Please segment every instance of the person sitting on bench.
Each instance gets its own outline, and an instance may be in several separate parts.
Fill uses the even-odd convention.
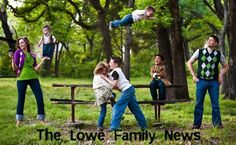
[[[150,83],[150,92],[153,100],[157,100],[157,88],[159,91],[159,100],[165,100],[166,98],[166,86],[171,85],[170,81],[166,79],[166,68],[164,64],[164,57],[162,55],[158,54],[155,55],[154,64],[155,62],[154,66],[152,66],[150,71],[151,79],[152,79]]]

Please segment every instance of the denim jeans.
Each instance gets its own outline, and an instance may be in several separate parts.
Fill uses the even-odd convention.
[[[111,26],[115,28],[121,26],[132,24],[133,22],[132,14],[129,14],[127,15],[123,18],[120,20],[116,20],[111,22]]]
[[[113,108],[112,119],[110,124],[110,128],[111,130],[115,130],[119,128],[120,126],[121,119],[124,112],[127,106],[134,115],[136,120],[137,120],[139,127],[143,128],[141,129],[146,129],[147,127],[146,120],[143,114],[143,113],[140,108],[135,96],[135,90],[133,86],[132,86],[125,90],[126,91],[121,92],[121,96],[116,103]]]
[[[101,109],[99,118],[98,119],[98,127],[103,127],[104,122],[106,114],[107,108],[106,110],[107,103],[106,102],[100,105]]]
[[[159,79],[158,80],[154,79],[150,82],[150,89],[151,95],[153,100],[157,100],[157,88],[159,92],[159,100],[165,100],[166,96],[166,89],[165,85],[163,81]]]
[[[203,104],[204,106],[204,100],[206,93],[207,89],[210,96],[211,103],[212,107],[212,124],[215,126],[223,125],[221,123],[221,119],[219,103],[219,84],[217,80],[205,80],[199,79],[199,82],[197,82],[196,87],[196,103],[194,113],[194,125],[200,127],[202,123],[202,118],[204,109]]]
[[[30,86],[36,99],[38,111],[38,114],[37,119],[42,120],[44,120],[45,119],[44,104],[43,96],[39,81],[38,79],[32,79],[28,80],[19,80],[17,81],[18,99],[17,109],[16,116],[16,120],[22,120],[24,116],[23,110],[24,111],[25,96],[28,84]]]
[[[54,49],[54,44],[52,43],[48,44],[43,44],[43,57],[47,57],[52,58],[53,57]]]

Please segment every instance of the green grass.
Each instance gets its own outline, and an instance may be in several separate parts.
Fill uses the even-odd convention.
[[[51,83],[84,83],[91,84],[92,80],[88,79],[50,78],[40,78],[40,80],[43,91],[45,103],[46,118],[49,122],[49,125],[43,125],[35,119],[37,111],[35,98],[30,88],[28,88],[26,96],[24,113],[26,118],[23,124],[18,129],[15,125],[15,116],[17,100],[16,83],[16,79],[6,79],[0,78],[0,98],[1,102],[0,109],[0,144],[3,145],[13,144],[11,145],[22,144],[38,144],[42,145],[47,144],[78,144],[78,142],[70,140],[69,133],[72,129],[75,132],[96,132],[96,125],[99,114],[100,108],[94,105],[76,105],[76,119],[85,124],[79,128],[68,127],[68,123],[70,122],[70,105],[60,105],[50,103],[50,98],[70,98],[70,88],[53,88]],[[236,102],[234,101],[220,99],[222,120],[224,125],[223,129],[212,128],[211,121],[211,108],[209,96],[206,96],[205,100],[203,122],[203,129],[194,131],[190,129],[192,124],[195,96],[195,86],[189,78],[189,92],[191,100],[190,102],[171,104],[166,105],[162,107],[161,122],[164,124],[160,127],[152,127],[152,123],[155,122],[154,117],[153,106],[147,105],[141,105],[142,110],[147,120],[149,127],[149,131],[157,134],[153,144],[165,145],[174,144],[212,144],[214,143],[226,145],[233,145],[236,134]],[[165,140],[165,130],[176,132],[190,133],[200,131],[201,139],[200,141],[190,140],[192,141],[185,141],[181,139],[175,141]],[[108,133],[104,142],[97,140],[93,142],[87,140],[79,142],[79,144],[147,144],[151,140],[143,141],[125,141],[121,139],[114,141],[114,133]],[[136,121],[133,115],[131,115],[127,109],[121,124],[124,133],[132,131],[139,132]],[[61,140],[39,140],[39,133],[36,129],[47,129],[52,132],[61,132]],[[75,99],[94,100],[93,90],[88,89],[82,90],[76,89]],[[138,100],[151,100],[149,89],[136,89],[136,96]],[[145,78],[131,78],[131,84],[149,83],[149,77]],[[111,119],[112,108],[109,105],[105,123],[105,127],[109,127],[109,123]],[[120,93],[116,91],[118,97]]]

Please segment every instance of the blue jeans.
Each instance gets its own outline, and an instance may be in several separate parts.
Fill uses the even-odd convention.
[[[123,18],[120,20],[116,20],[111,22],[111,26],[115,28],[121,26],[129,25],[130,24],[135,23],[133,21],[132,14],[129,14],[127,15]]]
[[[54,49],[54,44],[52,43],[48,44],[43,44],[43,57],[47,57],[52,58],[53,57]]]
[[[110,128],[111,130],[115,130],[119,128],[120,126],[121,119],[124,112],[127,106],[128,106],[131,112],[135,115],[135,119],[137,120],[138,124],[142,129],[146,129],[147,127],[146,120],[143,114],[143,113],[140,108],[135,96],[135,90],[133,86],[130,87],[121,93],[121,96],[116,103],[113,108],[112,119],[110,124]]]
[[[154,79],[150,82],[150,89],[151,95],[153,100],[157,100],[157,88],[159,92],[159,100],[165,100],[166,96],[166,89],[165,85],[163,81],[159,79],[158,80]]]
[[[106,102],[100,105],[101,109],[99,118],[98,119],[98,127],[103,127],[104,122],[106,114],[107,108],[106,110],[107,103]]]
[[[205,80],[199,79],[199,82],[197,82],[196,87],[196,103],[194,113],[194,125],[200,127],[202,123],[202,119],[204,107],[203,108],[204,103],[204,99],[206,94],[207,89],[209,93],[212,107],[212,123],[215,127],[216,126],[222,125],[221,120],[220,110],[219,103],[219,84],[217,80]]]
[[[18,80],[17,82],[18,98],[17,111],[16,116],[16,120],[22,120],[24,116],[23,110],[24,111],[25,96],[28,84],[30,86],[36,98],[37,106],[38,110],[38,114],[37,119],[42,120],[44,120],[45,119],[44,104],[43,96],[39,81],[38,79],[32,79],[28,80]]]

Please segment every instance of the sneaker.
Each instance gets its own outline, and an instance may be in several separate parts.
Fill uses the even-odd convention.
[[[200,129],[200,126],[194,125],[193,124],[192,129]]]
[[[109,25],[109,29],[111,32],[113,28],[112,27],[112,22],[110,22]]]

